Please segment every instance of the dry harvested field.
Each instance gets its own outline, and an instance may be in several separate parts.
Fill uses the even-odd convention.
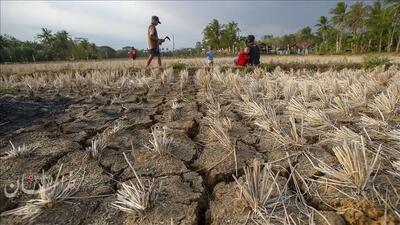
[[[47,63],[25,64],[18,64],[0,65],[1,74],[5,75],[20,74],[29,74],[41,72],[53,72],[80,71],[103,70],[126,70],[135,67],[140,68],[145,66],[146,60],[144,59],[137,59],[134,63],[130,60],[124,59],[119,59],[115,60],[93,61],[87,62],[83,61],[79,62],[55,62]],[[279,65],[286,70],[308,67],[307,65],[315,69],[319,68],[325,70],[328,68],[360,68],[364,55],[335,56],[329,55],[315,55],[305,56],[291,55],[287,56],[267,55],[261,56],[261,61],[265,63],[271,63]],[[163,67],[169,67],[172,63],[180,61],[191,67],[205,67],[207,62],[205,58],[189,58],[185,59],[169,58],[163,59]],[[216,63],[222,66],[231,65],[233,57],[219,57],[215,59]],[[391,64],[400,64],[400,56],[393,54],[383,54],[383,56],[389,59]]]
[[[175,71],[167,65],[164,69],[140,69],[140,62],[132,70],[130,61],[123,61],[19,65],[2,65],[0,104],[0,188],[6,190],[0,192],[0,224],[221,224],[270,224],[391,225],[400,224],[400,65],[367,71],[353,68],[316,70],[275,68],[272,72],[257,67],[253,70],[239,70],[226,67],[222,61],[211,72],[202,68],[203,61],[187,60],[185,70]],[[344,60],[337,57],[315,59],[299,58],[313,62],[317,66],[329,60]],[[273,60],[289,60],[277,57]]]

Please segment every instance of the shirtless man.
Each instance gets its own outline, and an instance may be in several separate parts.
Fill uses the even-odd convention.
[[[156,16],[152,16],[151,23],[149,27],[148,28],[148,48],[150,53],[150,57],[148,58],[146,67],[148,67],[151,63],[154,57],[157,57],[158,59],[158,64],[161,68],[161,57],[159,45],[163,43],[166,40],[164,39],[159,39],[156,27],[159,24],[161,24],[158,17]]]

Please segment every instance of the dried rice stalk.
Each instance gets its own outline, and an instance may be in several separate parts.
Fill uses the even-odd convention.
[[[393,168],[395,168],[399,173],[400,171],[400,160],[398,161],[396,161],[392,163]]]
[[[8,151],[6,151],[4,156],[0,157],[0,159],[6,159],[18,157],[22,157],[28,155],[34,151],[34,150],[38,148],[37,146],[31,146],[29,147],[24,144],[21,146],[15,147],[11,140],[9,142],[11,145],[11,149]]]
[[[333,128],[334,126],[332,122],[324,112],[320,110],[310,109],[304,116],[304,125],[307,127],[317,131],[322,131]]]
[[[129,181],[130,182],[121,183],[122,189],[117,191],[117,200],[111,204],[111,206],[125,212],[130,213],[136,213],[142,216],[146,210],[152,206],[152,202],[156,199],[157,195],[154,189],[154,180],[148,180],[149,185],[145,186],[142,178],[138,176],[135,170],[129,161],[125,153],[123,153],[125,159],[134,174],[136,180],[135,182]]]
[[[120,121],[118,121],[110,128],[112,129],[106,129],[103,133],[99,134],[96,135],[91,142],[91,145],[84,150],[88,152],[89,156],[93,158],[96,158],[100,152],[106,148],[111,138],[117,133],[125,127],[124,123]]]
[[[324,105],[326,107],[331,105],[332,98],[331,100],[331,98],[324,89],[320,86],[318,86],[317,93],[317,95],[320,100]]]
[[[346,95],[352,102],[352,103],[358,106],[367,106],[368,101],[367,98],[367,91],[364,85],[360,83],[358,83],[350,86],[348,92],[347,90]]]
[[[23,219],[27,219],[32,220],[41,214],[42,214],[45,209],[53,207],[54,204],[65,201],[72,198],[72,197],[80,188],[85,177],[84,173],[80,179],[77,173],[72,172],[67,176],[61,176],[63,165],[61,165],[55,179],[50,176],[45,175],[43,171],[42,175],[37,192],[38,192],[38,196],[36,199],[28,200],[24,206],[8,211],[1,213],[1,216],[10,216],[8,215],[19,216]]]
[[[177,99],[174,99],[171,106],[172,112],[171,116],[171,120],[178,120],[182,115],[182,111],[183,105],[179,103]]]
[[[333,124],[327,115],[323,111],[315,109],[307,109],[306,106],[295,99],[292,99],[289,104],[287,108],[289,112],[295,116],[295,117],[300,119],[304,119],[304,125],[307,129],[311,129],[316,131],[319,132],[329,129],[333,127]]]
[[[290,132],[289,134],[285,132],[282,128],[278,129],[273,129],[272,133],[271,131],[267,133],[272,136],[272,138],[278,142],[279,146],[283,146],[287,149],[297,150],[297,149],[301,148],[304,143],[305,145],[305,141],[303,138],[303,129],[301,129],[301,131],[300,136],[298,133],[294,118],[292,115],[289,119],[290,123]]]
[[[240,78],[238,75],[231,73],[226,76],[226,85],[228,89],[233,97],[238,100],[241,101],[245,100],[245,96],[242,91],[242,83]]]
[[[302,86],[302,92],[301,90],[302,99],[303,97],[306,101],[310,101],[312,97],[312,92],[313,84],[311,83],[307,83]]]
[[[377,152],[372,160],[367,156],[367,149],[364,143],[364,139],[361,137],[359,141],[353,141],[349,146],[345,140],[342,146],[333,148],[334,153],[340,164],[341,168],[336,169],[319,160],[318,161],[319,165],[315,165],[312,161],[314,167],[319,171],[327,175],[326,182],[332,185],[351,188],[356,189],[358,195],[362,195],[368,186],[372,181],[372,172],[376,169],[380,153],[380,148],[375,152]]]
[[[223,124],[220,119],[216,118],[209,120],[209,125],[211,133],[218,141],[223,147],[225,149],[228,151],[232,151],[235,147],[228,134],[226,129],[225,129]]]
[[[238,186],[241,191],[241,195],[246,203],[252,208],[253,212],[258,213],[266,208],[272,208],[279,203],[279,198],[274,195],[275,190],[279,189],[277,182],[278,174],[274,175],[270,166],[271,165],[265,165],[262,169],[259,160],[254,160],[251,167],[244,167],[245,179],[245,183],[241,184],[235,176],[233,176]]]
[[[388,132],[389,141],[390,140],[395,141],[399,143],[400,143],[400,129],[395,129]]]
[[[171,83],[174,79],[173,73],[173,69],[171,68],[164,70],[161,74],[160,76],[161,82],[163,85]]]
[[[382,114],[382,120],[378,120],[370,117],[364,114],[361,114],[360,121],[358,124],[360,127],[365,127],[369,129],[379,130],[380,129],[387,129],[389,126],[387,122],[385,120]]]
[[[370,108],[373,110],[378,110],[386,114],[389,114],[395,111],[397,102],[400,100],[396,98],[396,97],[391,90],[387,89],[386,94],[382,92],[381,94],[375,97],[374,102],[370,104]]]
[[[195,76],[196,80],[195,81],[198,86],[205,91],[207,91],[210,84],[210,82],[211,78],[209,74],[208,75],[204,69],[200,69],[196,71],[196,75]]]
[[[337,96],[333,98],[333,103],[331,103],[331,107],[335,112],[335,113],[344,115],[345,116],[352,116],[352,108],[349,101],[347,97],[341,96]]]
[[[173,139],[168,137],[166,132],[167,128],[168,127],[163,127],[161,131],[161,129],[157,127],[154,127],[151,129],[152,131],[151,135],[152,133],[153,140],[149,140],[151,147],[146,146],[146,148],[159,154],[169,153],[170,152],[170,148],[173,141]]]
[[[295,118],[300,118],[307,113],[308,110],[307,109],[305,105],[299,101],[294,98],[292,98],[289,103],[287,107],[288,112],[293,115],[297,117]]]
[[[254,119],[265,116],[267,114],[265,106],[257,103],[253,101],[242,101],[244,102],[239,102],[238,105],[240,109],[241,113],[242,113],[247,117],[250,119]]]
[[[180,87],[181,95],[183,95],[183,89],[188,82],[189,78],[189,74],[187,70],[185,69],[184,71],[183,69],[180,73]]]
[[[337,145],[339,145],[343,143],[344,142],[350,143],[355,142],[360,140],[360,135],[356,133],[350,129],[344,126],[343,126],[339,128],[335,128],[335,131],[332,133],[328,133],[326,134],[327,138],[327,141],[330,141]]]
[[[261,110],[256,114],[258,114],[255,118],[254,124],[264,130],[269,131],[273,129],[277,130],[280,129],[280,123],[275,111],[270,105],[265,106],[261,105],[262,106],[258,105],[259,108],[257,110],[257,107],[254,108],[255,112],[258,110]]]
[[[290,81],[285,81],[283,88],[283,94],[285,98],[286,101],[290,101],[291,99],[297,95],[298,91],[298,84],[297,82],[293,80],[288,80]]]

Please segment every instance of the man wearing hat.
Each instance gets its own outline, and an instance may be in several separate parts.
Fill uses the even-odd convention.
[[[156,57],[158,58],[158,65],[161,66],[161,57],[160,52],[159,45],[165,41],[165,39],[160,39],[158,38],[158,34],[156,28],[157,25],[161,23],[158,17],[156,16],[152,16],[151,23],[148,29],[148,47],[150,54],[150,56],[147,61],[147,67],[149,66],[155,56]]]

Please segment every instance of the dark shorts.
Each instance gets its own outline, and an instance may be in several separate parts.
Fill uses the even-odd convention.
[[[160,50],[157,46],[157,48],[153,48],[149,50],[151,56],[160,56]]]

